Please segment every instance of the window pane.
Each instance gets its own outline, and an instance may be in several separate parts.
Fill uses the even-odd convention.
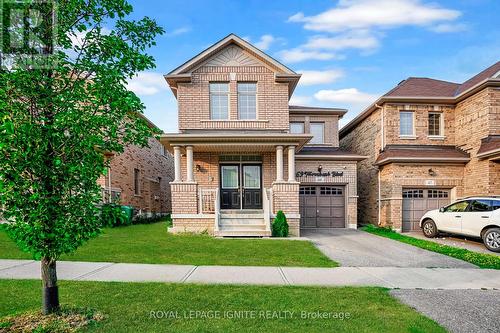
[[[479,212],[490,211],[491,209],[489,200],[473,200],[471,204],[471,208],[470,210],[474,212]]]
[[[294,122],[296,123],[290,123],[290,133],[295,134],[303,134],[304,132],[304,123]]]
[[[468,203],[467,201],[463,201],[451,205],[446,208],[446,212],[464,212],[466,209],[468,205]]]
[[[256,188],[256,189],[260,188],[260,167],[258,166],[244,166],[244,187],[247,188]]]
[[[414,135],[413,128],[413,112],[400,112],[400,135]]]
[[[257,119],[256,112],[256,83],[238,83],[238,113],[239,119]]]
[[[229,88],[227,83],[210,83],[210,105],[211,119],[217,120],[219,119],[223,120],[228,118],[228,114],[229,106],[228,108],[229,94]]]
[[[315,144],[320,144],[324,143],[324,124],[322,123],[311,123],[310,126],[310,130],[313,137],[310,142],[310,143]]]
[[[222,166],[222,187],[227,189],[231,189],[237,188],[239,187],[238,176],[238,166]]]
[[[492,209],[493,210],[495,210],[500,209],[500,200],[493,200],[491,201]]]
[[[441,132],[441,116],[443,116],[439,113],[429,113],[428,125],[428,129],[429,135],[437,136],[442,135]]]

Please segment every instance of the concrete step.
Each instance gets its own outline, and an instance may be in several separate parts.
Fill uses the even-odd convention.
[[[229,219],[263,219],[263,213],[255,214],[233,214],[221,213],[220,216],[220,218]]]
[[[264,230],[266,229],[266,225],[264,224],[220,224],[219,226],[219,230]]]
[[[262,217],[256,218],[229,218],[221,217],[219,221],[219,224],[239,224],[243,225],[252,224],[264,224],[264,220]]]
[[[260,230],[219,230],[215,232],[215,236],[220,237],[268,237],[272,236],[270,231]]]
[[[220,210],[220,214],[222,215],[227,214],[243,214],[241,215],[250,214],[263,214],[263,210],[261,209],[242,209],[244,210],[236,209],[229,209],[225,210]]]

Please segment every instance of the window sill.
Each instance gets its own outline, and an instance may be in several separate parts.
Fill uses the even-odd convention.
[[[400,135],[399,137],[400,139],[409,140],[416,140],[417,138],[417,136],[409,135]]]
[[[207,123],[214,122],[269,122],[269,120],[251,119],[210,119],[208,120],[201,120],[201,122],[209,122]]]
[[[436,136],[432,135],[434,136],[429,135],[428,138],[431,140],[444,140],[447,138],[444,136]]]

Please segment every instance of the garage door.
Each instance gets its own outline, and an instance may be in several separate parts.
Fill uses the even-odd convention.
[[[345,228],[345,186],[329,186],[323,185],[321,186],[300,186],[300,202],[301,228]]]
[[[403,224],[402,229],[405,231],[420,230],[419,225],[420,218],[429,210],[437,209],[450,203],[450,190],[436,189],[403,189]]]

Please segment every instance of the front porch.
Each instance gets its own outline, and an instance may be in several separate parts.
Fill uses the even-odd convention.
[[[175,180],[171,183],[173,232],[206,232],[214,236],[263,237],[271,237],[271,223],[277,211],[281,210],[286,214],[292,236],[299,236],[300,230],[299,197],[299,184],[295,178],[295,154],[311,136],[302,134],[296,135],[281,133],[272,135],[254,134],[232,134],[230,138],[226,135],[219,135],[215,137],[184,134],[169,135],[162,138],[165,146],[173,151],[175,164]]]

